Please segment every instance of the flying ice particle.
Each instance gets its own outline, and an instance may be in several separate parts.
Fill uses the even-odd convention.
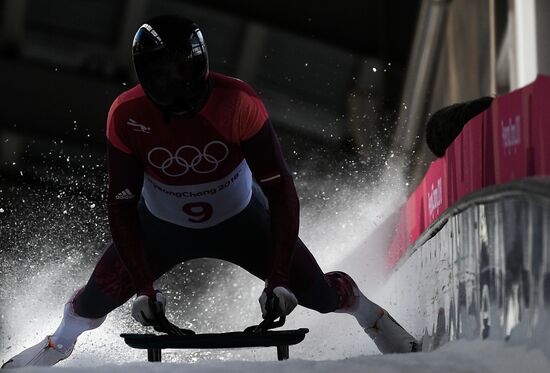
[[[377,72],[377,71],[376,67],[373,67],[372,70],[373,72]]]
[[[0,213],[4,213],[6,211],[2,208],[0,208]]]

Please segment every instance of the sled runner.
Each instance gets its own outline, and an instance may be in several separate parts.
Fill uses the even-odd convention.
[[[285,317],[281,317],[277,322],[267,318],[259,325],[246,328],[243,332],[212,333],[196,334],[191,330],[180,328],[171,323],[164,317],[159,324],[155,325],[155,330],[166,334],[162,335],[150,334],[120,334],[128,346],[138,349],[147,349],[149,362],[161,362],[163,349],[219,349],[265,347],[276,347],[278,360],[285,360],[289,358],[289,346],[302,342],[309,330],[305,328],[277,331],[269,330],[284,325]]]
[[[147,349],[149,362],[161,362],[161,357],[162,349],[216,349],[221,348],[225,349],[234,348],[257,347],[276,347],[278,360],[285,360],[289,358],[289,346],[297,344],[303,341],[309,329],[303,329],[276,331],[269,331],[261,333],[241,332],[216,333],[212,334],[200,334],[180,336],[145,334],[122,334],[121,336],[130,347],[141,349]]]

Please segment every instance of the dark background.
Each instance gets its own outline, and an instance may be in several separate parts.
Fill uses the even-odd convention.
[[[378,140],[382,145],[377,154],[388,144],[399,102],[419,1],[352,1],[328,2],[300,1],[256,2],[140,0],[128,1],[98,0],[3,0],[0,4],[0,18],[4,21],[0,38],[0,78],[2,89],[0,113],[0,135],[2,139],[0,170],[3,179],[12,182],[31,179],[35,182],[51,173],[43,167],[65,168],[70,163],[85,164],[88,177],[95,171],[104,148],[104,124],[108,106],[118,94],[136,83],[131,63],[130,47],[133,34],[139,25],[151,16],[164,13],[179,13],[195,20],[202,27],[210,53],[212,70],[242,78],[252,84],[263,98],[282,137],[290,164],[310,161],[307,152],[328,152],[341,158],[358,153],[353,150]],[[349,126],[357,106],[362,114],[355,129]],[[362,139],[353,133],[374,130],[374,137]],[[351,107],[350,98],[357,93],[361,96]],[[71,156],[58,158],[58,150]],[[93,161],[86,160],[88,154],[93,154]]]

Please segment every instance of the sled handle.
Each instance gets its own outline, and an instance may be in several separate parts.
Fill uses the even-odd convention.
[[[283,326],[286,320],[286,316],[284,315],[279,317],[278,321],[274,321],[278,318],[274,315],[278,307],[278,303],[279,299],[274,297],[267,301],[267,314],[263,321],[258,325],[247,327],[243,332],[260,333],[264,333],[271,329],[277,328]]]
[[[180,328],[168,320],[164,312],[155,312],[155,316],[153,322],[153,326],[155,331],[165,333],[168,335],[175,336],[194,335],[196,334],[193,330]]]

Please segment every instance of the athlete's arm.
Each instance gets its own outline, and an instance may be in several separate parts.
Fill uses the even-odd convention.
[[[261,187],[268,200],[271,217],[271,229],[274,240],[274,250],[271,258],[267,276],[267,287],[270,291],[279,286],[289,288],[289,273],[294,248],[298,238],[299,222],[299,202],[294,183],[283,155],[279,142],[269,119],[267,119],[262,128],[252,137],[241,144],[246,160],[256,180]]]
[[[108,170],[109,174],[107,207],[110,228],[114,244],[134,283],[138,295],[146,295],[154,299],[153,278],[146,259],[143,240],[139,220],[137,206],[143,183],[143,167],[134,155],[125,153],[117,148],[108,140]]]

